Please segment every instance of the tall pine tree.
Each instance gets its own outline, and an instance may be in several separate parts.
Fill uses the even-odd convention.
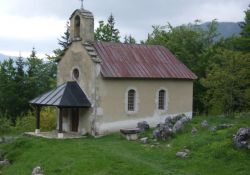
[[[112,42],[120,42],[120,34],[119,30],[115,27],[115,20],[113,15],[111,14],[108,19],[107,23],[106,23],[103,21],[99,21],[99,26],[95,31],[95,40],[99,41]]]

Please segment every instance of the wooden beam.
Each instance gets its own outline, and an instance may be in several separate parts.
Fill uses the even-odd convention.
[[[40,118],[41,106],[37,105],[36,108],[36,129],[39,130],[40,130]]]
[[[63,119],[62,112],[62,108],[59,108],[59,133],[63,133]]]

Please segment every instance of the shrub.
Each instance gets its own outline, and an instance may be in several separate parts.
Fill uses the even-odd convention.
[[[36,119],[33,113],[32,112],[28,112],[25,116],[21,116],[17,118],[16,123],[16,130],[22,132],[31,132],[35,130],[36,124],[35,126],[36,122]]]
[[[5,134],[10,133],[12,128],[10,120],[9,121],[5,115],[1,116],[0,114],[0,135],[4,135]]]
[[[40,127],[42,131],[50,131],[55,129],[56,127],[56,110],[52,108],[48,107],[43,107],[40,114]],[[16,123],[16,129],[21,132],[31,132],[35,130],[36,128],[36,116],[35,111],[31,111],[33,112],[29,112],[24,116],[18,117]]]
[[[56,129],[56,109],[52,107],[44,107],[46,108],[42,108],[41,115],[41,123],[40,121],[41,126],[41,130],[44,131],[50,131]]]

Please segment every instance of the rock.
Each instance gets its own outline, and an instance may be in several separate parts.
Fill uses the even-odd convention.
[[[207,120],[205,120],[201,122],[201,127],[206,128],[208,128],[209,124],[208,124]]]
[[[216,132],[217,131],[217,127],[216,126],[212,126],[208,129],[212,132]]]
[[[177,151],[176,156],[182,158],[186,158],[188,154],[189,153],[183,152],[178,152]]]
[[[159,140],[167,140],[172,134],[172,129],[166,124],[158,124],[156,128],[154,129],[153,133],[153,137]]]
[[[189,149],[185,149],[182,151],[180,151],[176,153],[176,156],[181,158],[185,158],[189,156],[187,155],[189,155],[191,151]]]
[[[3,137],[0,137],[0,144],[3,143],[4,143],[4,141]]]
[[[183,113],[182,115],[178,115],[177,118],[179,118],[178,122],[177,120],[173,127],[173,132],[175,133],[183,128],[184,124],[188,122],[189,121],[188,117],[186,117]]]
[[[191,151],[188,149],[184,149],[184,153],[185,151],[188,155]]]
[[[145,131],[150,129],[150,128],[149,124],[145,121],[141,122],[140,121],[137,125],[137,128],[141,129],[139,130],[141,131]]]
[[[194,127],[193,126],[191,133],[194,134],[198,132],[198,130]]]
[[[144,137],[146,138],[141,138],[140,141],[144,144],[146,144],[148,141],[148,137]]]
[[[165,124],[169,127],[172,128],[174,124],[174,123],[171,117],[167,117],[165,120]]]
[[[43,172],[41,167],[39,166],[38,166],[34,168],[32,172],[32,175],[43,175]]]
[[[245,148],[250,149],[250,128],[240,128],[237,133],[234,137],[233,139],[234,145],[238,148]]]
[[[6,166],[10,164],[10,162],[6,159],[2,160],[4,161],[0,161],[0,166]]]
[[[217,126],[218,131],[219,130],[229,128],[233,126],[232,124],[221,124]]]
[[[182,121],[178,120],[173,127],[173,132],[175,133],[183,128],[183,124]]]

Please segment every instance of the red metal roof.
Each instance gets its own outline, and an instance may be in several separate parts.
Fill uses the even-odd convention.
[[[197,76],[172,54],[169,50],[162,46],[152,45],[127,44],[107,42],[95,42],[93,45],[98,55],[101,59],[101,72],[104,77],[109,78],[152,78],[175,79],[189,79],[193,80],[197,78]]]

